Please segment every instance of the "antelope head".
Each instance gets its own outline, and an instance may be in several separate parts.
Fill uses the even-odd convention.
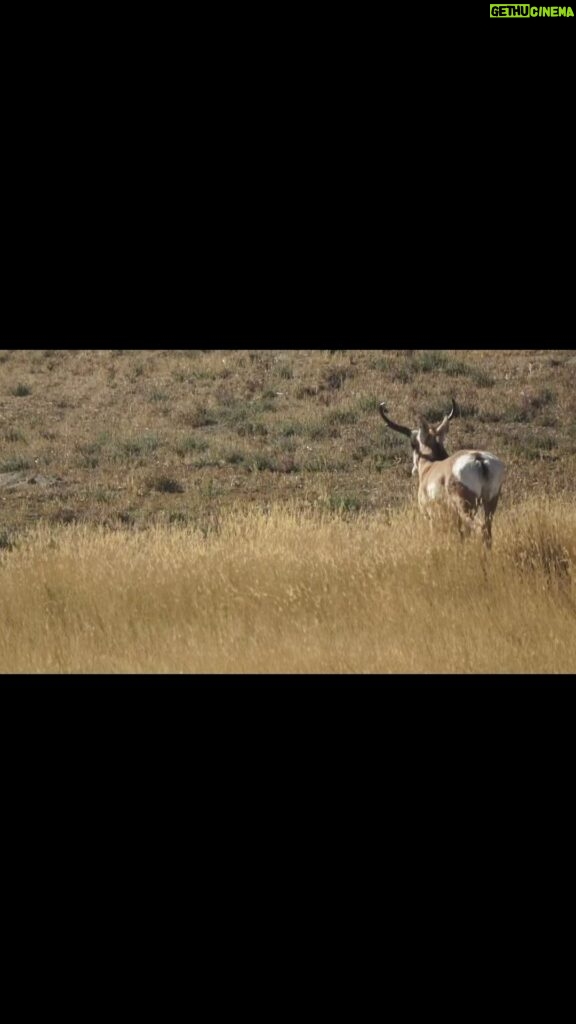
[[[389,419],[385,412],[385,403],[381,403],[379,407],[380,414],[389,427],[409,438],[413,451],[413,474],[417,474],[420,458],[424,459],[428,462],[434,462],[446,459],[448,455],[444,445],[445,439],[448,432],[449,424],[455,413],[455,402],[452,398],[452,407],[450,411],[437,426],[431,426],[424,417],[420,418],[419,428],[413,429],[398,424]]]

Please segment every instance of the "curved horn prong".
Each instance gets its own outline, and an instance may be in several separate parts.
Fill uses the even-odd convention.
[[[380,403],[379,408],[380,413],[382,417],[388,426],[394,430],[406,436],[411,438],[412,434],[412,430],[406,427],[397,424],[390,420],[386,415],[384,411],[385,407],[385,403]]]
[[[455,413],[456,405],[454,398],[452,398],[452,407],[450,412],[445,416],[443,420],[437,428],[437,432],[440,433],[446,429],[449,423],[453,417]]]

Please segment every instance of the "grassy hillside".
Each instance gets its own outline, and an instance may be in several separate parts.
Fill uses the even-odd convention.
[[[127,531],[164,523],[210,527],[229,509],[264,509],[284,503],[303,510],[341,511],[347,516],[390,512],[414,502],[415,488],[408,442],[385,428],[377,413],[378,401],[386,401],[391,417],[414,426],[418,414],[440,419],[454,394],[461,413],[450,427],[449,450],[478,445],[498,453],[510,467],[501,506],[507,510],[534,495],[572,495],[576,485],[576,356],[570,351],[460,351],[168,350],[1,350],[0,361],[0,540],[6,547],[31,524],[78,522]]]

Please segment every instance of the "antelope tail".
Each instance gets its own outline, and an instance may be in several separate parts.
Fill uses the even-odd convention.
[[[483,478],[487,479],[490,471],[489,466],[489,461],[480,454],[482,453],[475,453],[475,463],[478,464],[481,470]]]

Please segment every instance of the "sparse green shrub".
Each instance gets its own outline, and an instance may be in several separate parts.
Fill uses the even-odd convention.
[[[32,393],[32,389],[27,385],[22,383],[18,383],[15,387],[11,389],[10,393],[15,396],[20,397],[28,396]]]
[[[524,414],[526,420],[534,419],[540,412],[540,411],[554,402],[556,398],[555,392],[550,389],[542,389],[536,392],[524,392],[521,397],[521,409]]]
[[[379,400],[377,396],[373,395],[365,395],[358,399],[357,408],[360,413],[364,413],[378,415]]]
[[[327,419],[328,423],[333,424],[346,425],[356,423],[358,420],[358,414],[355,410],[349,409],[332,409],[327,414]]]
[[[147,455],[157,450],[160,443],[159,438],[153,434],[145,434],[138,437],[133,437],[120,442],[119,443],[120,454],[130,456]]]
[[[404,369],[412,375],[418,372],[427,373],[442,373],[447,375],[468,377],[479,387],[487,387],[494,384],[494,378],[481,368],[463,362],[446,353],[437,351],[426,351],[411,357],[406,363]]]
[[[194,451],[205,451],[208,447],[208,442],[203,439],[192,436],[188,436],[178,440],[178,441],[174,446],[174,450],[178,455],[183,456]]]
[[[244,401],[238,401],[232,400],[222,401],[217,413],[219,423],[232,427],[244,422],[252,410],[250,406]]]
[[[555,449],[556,445],[553,439],[548,437],[533,437],[527,436],[516,441],[515,447],[519,455],[530,460],[538,460],[544,458],[550,458],[550,453]]]
[[[272,473],[289,473],[298,472],[299,468],[294,458],[289,454],[281,454],[275,459],[263,454],[258,454],[251,462],[249,466],[252,470],[261,471],[268,471]]]
[[[268,435],[268,431],[264,424],[248,422],[248,423],[242,425],[237,428],[237,434],[242,437],[247,436],[265,437]]]
[[[299,472],[299,467],[292,455],[286,453],[279,456],[276,462],[276,472],[283,473],[289,474]]]
[[[155,491],[161,493],[183,493],[185,490],[181,483],[173,478],[166,475],[148,477],[146,485],[149,490]]]
[[[75,463],[80,468],[95,469],[99,465],[100,457],[95,454],[88,454],[80,453]]]
[[[217,421],[213,412],[207,409],[204,404],[198,404],[189,410],[181,414],[180,419],[185,425],[195,428],[216,425]]]
[[[352,453],[352,457],[354,461],[359,462],[364,461],[362,460],[371,454],[371,450],[368,446],[364,444],[360,444]]]
[[[169,511],[168,520],[169,524],[172,525],[183,526],[188,525],[190,521],[190,517],[188,513],[177,510]]]
[[[101,486],[97,486],[91,493],[92,500],[101,504],[110,504],[113,499],[113,495],[110,490]]]
[[[90,457],[100,453],[105,442],[102,438],[97,439],[97,440],[89,442],[78,442],[75,446],[76,450],[82,455],[86,457]]]
[[[354,375],[354,371],[350,367],[339,366],[335,367],[331,367],[324,371],[322,378],[322,387],[334,391],[339,390],[343,385],[346,379]]]
[[[416,366],[411,361],[407,361],[404,354],[390,354],[375,358],[371,364],[372,368],[382,373],[383,377],[383,387],[388,381],[392,382],[407,383],[414,377],[417,370]]]
[[[373,454],[371,461],[373,468],[377,473],[389,469],[393,466],[398,464],[398,454],[389,452],[377,452]],[[407,458],[406,467],[408,467],[409,463]]]
[[[344,512],[357,512],[362,508],[362,503],[359,498],[350,496],[343,496],[333,495],[328,498],[328,508],[332,511],[341,513]]]
[[[350,464],[342,459],[333,459],[321,454],[319,455],[307,455],[302,465],[302,469],[310,473],[350,471]]]
[[[28,460],[19,456],[15,456],[4,460],[0,462],[0,473],[6,473],[31,469],[32,463]]]
[[[479,419],[484,422],[527,423],[537,423],[541,426],[556,426],[556,417],[547,407],[556,400],[556,393],[549,389],[543,389],[538,392],[522,392],[518,402],[504,407],[496,411],[480,411],[478,415]]]
[[[328,421],[311,425],[308,430],[308,435],[311,440],[317,441],[329,438],[336,438],[341,436],[341,432],[339,428],[330,424]]]
[[[281,452],[286,453],[293,453],[296,447],[296,443],[292,437],[281,437],[277,443],[279,448]]]
[[[252,463],[252,467],[258,471],[262,471],[266,470],[273,471],[275,467],[273,460],[269,457],[265,455],[261,454],[256,456]]]

